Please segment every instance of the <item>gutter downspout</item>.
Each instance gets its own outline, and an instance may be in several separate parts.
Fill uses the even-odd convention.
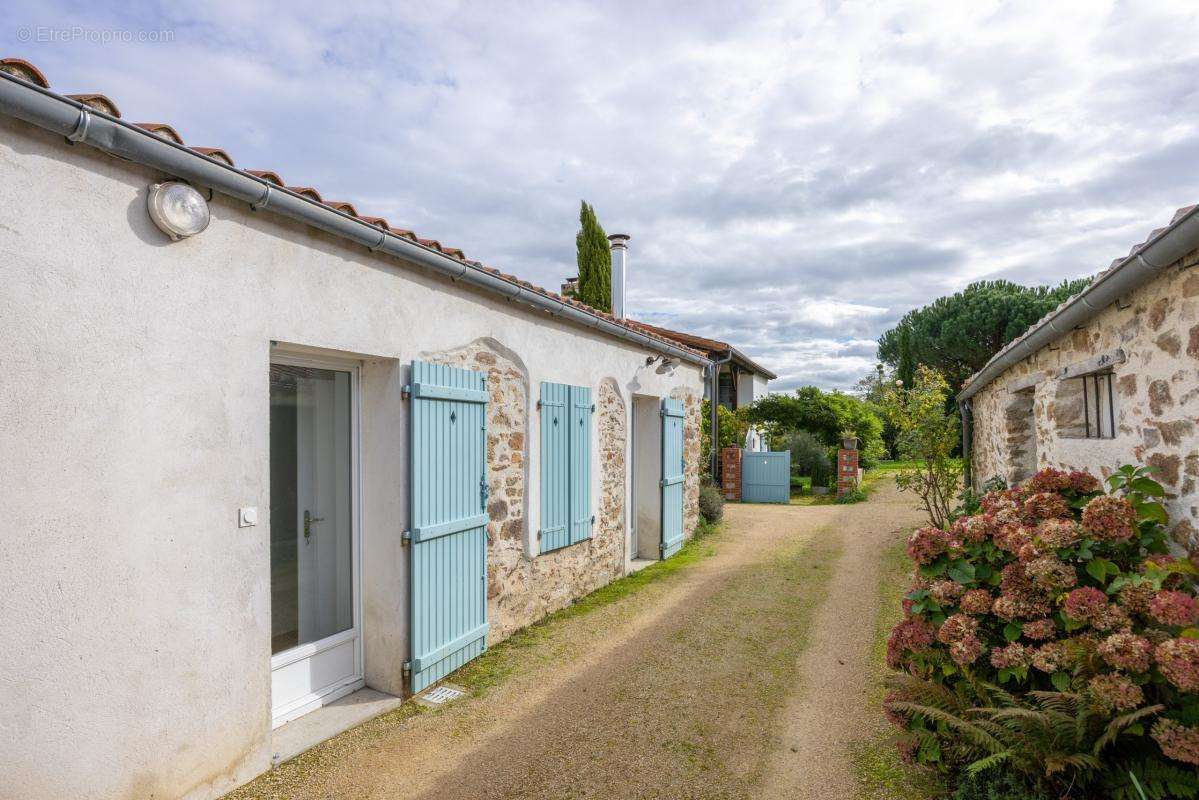
[[[722,358],[710,362],[710,401],[711,459],[710,474],[713,481],[717,482],[720,463],[718,401],[718,382],[719,368],[732,360],[733,355],[730,351]]]
[[[973,489],[972,478],[972,441],[973,425],[972,408],[970,400],[965,400],[958,405],[961,413],[962,429],[963,475],[964,486],[967,489]]]
[[[558,300],[546,296],[474,266],[384,230],[372,224],[254,176],[133,125],[5,73],[0,74],[0,112],[67,138],[72,143],[85,143],[114,156],[151,167],[249,204],[255,210],[269,210],[361,245],[445,275],[455,282],[460,280],[488,292],[506,298],[698,366],[708,365],[709,359],[655,339]]]

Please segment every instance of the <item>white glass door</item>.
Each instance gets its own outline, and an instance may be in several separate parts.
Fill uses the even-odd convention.
[[[356,689],[363,682],[359,627],[357,461],[357,370],[321,365],[317,362],[279,361],[270,365],[271,555],[272,637],[272,714],[276,726]]]

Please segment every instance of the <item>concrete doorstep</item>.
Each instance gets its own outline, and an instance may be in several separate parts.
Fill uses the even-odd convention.
[[[272,763],[277,765],[295,757],[323,741],[402,705],[402,699],[370,688],[363,688],[279,727],[273,732],[272,741],[273,752]]]

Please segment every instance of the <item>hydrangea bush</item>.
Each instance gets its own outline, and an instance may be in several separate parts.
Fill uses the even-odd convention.
[[[1143,470],[1124,466],[1108,479],[1109,494],[1090,473],[1043,470],[1018,487],[986,493],[976,514],[957,518],[945,529],[926,527],[912,533],[906,551],[916,567],[913,583],[903,602],[904,618],[890,633],[887,664],[897,672],[885,705],[889,719],[903,730],[899,744],[905,758],[952,772],[1004,766],[1020,770],[1052,797],[1141,797],[1141,784],[1154,785],[1155,775],[1191,775],[1199,764],[1199,609],[1193,589],[1194,565],[1167,553],[1162,487]],[[1196,796],[1199,781],[1162,796]]]

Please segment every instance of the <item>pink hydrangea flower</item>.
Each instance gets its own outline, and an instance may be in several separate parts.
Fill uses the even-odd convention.
[[[937,632],[937,638],[941,643],[949,644],[975,634],[979,625],[978,620],[965,614],[959,613],[948,617]]]
[[[994,544],[1000,549],[1017,555],[1023,546],[1032,542],[1033,533],[1031,529],[1019,524],[1003,524],[994,536]]]
[[[1154,587],[1148,583],[1131,583],[1124,586],[1119,593],[1117,601],[1127,612],[1134,614],[1147,614],[1156,595]]]
[[[974,635],[969,635],[952,643],[949,647],[950,658],[959,665],[966,666],[975,662],[982,654],[985,648],[981,641]]]
[[[981,514],[968,517],[959,518],[955,523],[957,535],[964,541],[977,544],[988,540],[995,534],[996,528],[994,517],[988,514]]]
[[[904,655],[908,652],[920,652],[929,647],[934,641],[935,631],[930,622],[918,617],[912,617],[904,620],[894,627],[888,639],[886,657],[888,666],[893,669],[901,669],[904,665]]]
[[[1056,592],[1066,590],[1075,586],[1077,582],[1077,575],[1074,568],[1066,564],[1053,555],[1045,555],[1028,562],[1025,567],[1025,573],[1032,578],[1034,585],[1046,591]]]
[[[1024,514],[1033,520],[1044,520],[1071,517],[1071,512],[1066,499],[1056,492],[1040,492],[1030,496],[1024,501],[1023,508]]]
[[[1037,641],[1043,641],[1053,638],[1056,632],[1054,620],[1050,618],[1043,618],[1025,623],[1022,627],[1022,632],[1025,637]]]
[[[1145,638],[1129,632],[1119,632],[1109,636],[1098,645],[1098,654],[1112,667],[1132,672],[1144,672],[1149,670],[1153,651],[1152,644]]]
[[[1038,670],[1048,673],[1058,672],[1068,664],[1068,657],[1064,643],[1059,641],[1054,641],[1042,645],[1032,653],[1031,664]]]
[[[1044,468],[1036,473],[1023,484],[1026,490],[1031,493],[1062,492],[1072,487],[1069,473],[1051,468]]]
[[[991,611],[993,600],[992,595],[986,589],[972,589],[964,593],[959,602],[959,606],[962,611],[973,614],[986,614]]]
[[[1199,622],[1199,605],[1194,597],[1184,592],[1178,591],[1164,590],[1157,593],[1149,605],[1149,611],[1153,618],[1164,625],[1181,626],[1187,626]]]
[[[998,669],[1025,667],[1032,664],[1034,652],[1020,643],[1012,643],[1004,647],[993,649],[990,656],[991,665]]]
[[[1142,689],[1126,677],[1118,674],[1107,674],[1093,677],[1089,682],[1088,687],[1090,695],[1097,706],[1107,711],[1131,711],[1144,703],[1144,695]]]
[[[1081,521],[1083,529],[1094,538],[1101,541],[1121,542],[1130,539],[1136,531],[1137,517],[1135,509],[1127,499],[1113,496],[1100,496],[1091,500],[1083,510]]]
[[[1091,624],[1097,631],[1121,631],[1130,629],[1132,625],[1130,617],[1123,608],[1115,604],[1109,604],[1091,619]]]
[[[1051,549],[1057,549],[1069,547],[1078,542],[1081,537],[1081,531],[1077,523],[1069,519],[1050,519],[1040,522],[1035,531],[1035,537]]]
[[[1041,618],[1050,612],[1048,601],[1030,596],[1008,595],[1000,595],[994,602],[992,608],[993,613],[1006,621],[1027,620]]]
[[[1151,736],[1158,744],[1164,755],[1172,759],[1194,765],[1199,765],[1199,727],[1186,726],[1174,720],[1164,718],[1158,720],[1151,729]]]
[[[1091,621],[1104,611],[1108,605],[1106,593],[1094,587],[1081,587],[1073,590],[1067,595],[1064,606],[1065,612],[1070,618],[1080,621]]]
[[[930,594],[935,601],[942,605],[950,605],[954,603],[961,597],[965,590],[965,587],[955,581],[949,580],[934,582],[929,590]]]
[[[1155,658],[1162,674],[1173,684],[1184,692],[1199,692],[1199,640],[1193,639],[1176,638],[1168,640],[1158,645],[1155,651]]]
[[[948,551],[949,547],[949,541],[945,531],[931,527],[924,527],[916,530],[909,538],[907,544],[907,553],[910,559],[921,566],[931,563],[939,556]]]

